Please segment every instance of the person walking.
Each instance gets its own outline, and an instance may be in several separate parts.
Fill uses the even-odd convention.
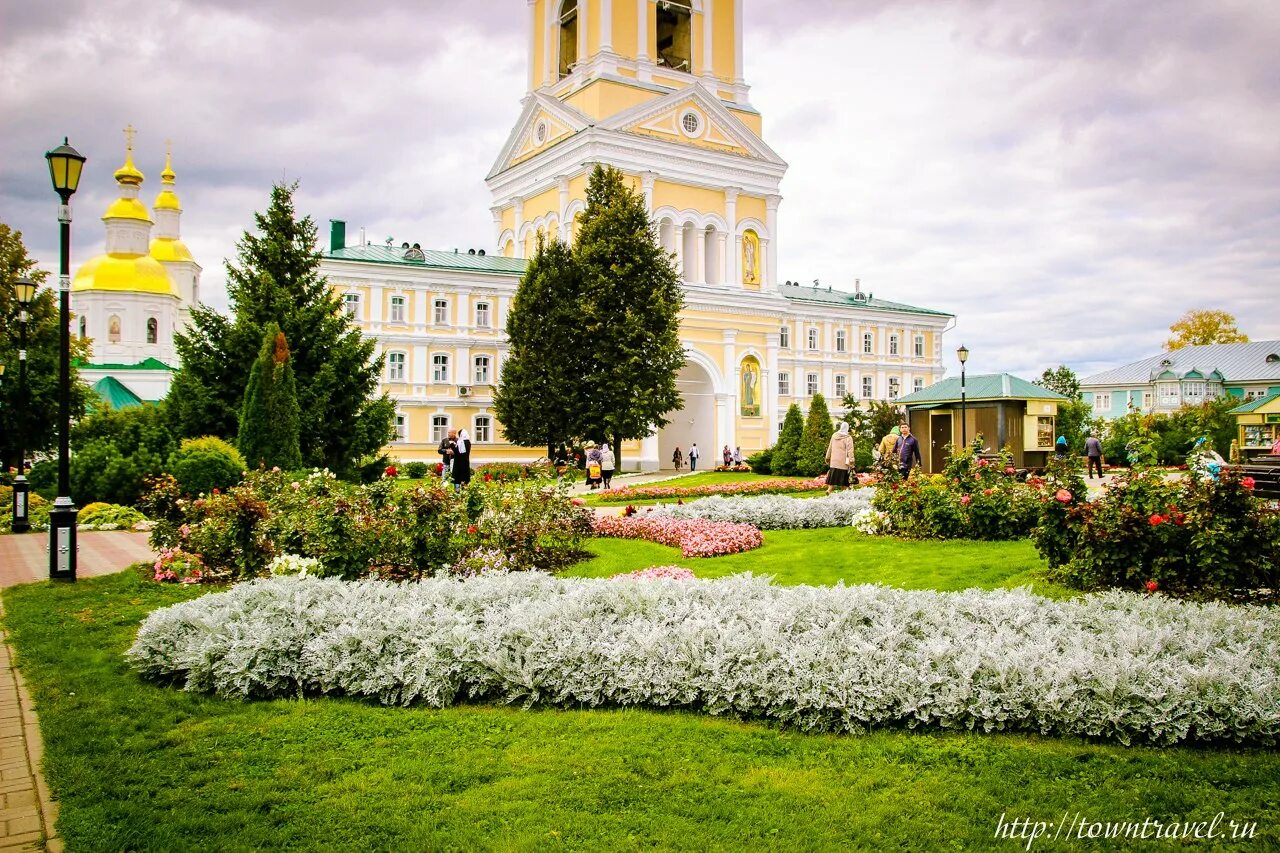
[[[450,472],[451,466],[456,450],[456,430],[449,430],[442,439],[438,447],[438,453],[441,457],[441,475],[442,483],[448,483],[450,479]]]
[[[451,472],[452,479],[455,485],[455,491],[460,493],[462,489],[468,485],[471,479],[471,464],[470,460],[472,445],[467,429],[461,429],[456,434],[456,445]]]
[[[1095,435],[1091,434],[1086,440],[1085,445],[1087,460],[1087,476],[1092,479],[1094,469],[1096,465],[1098,479],[1103,477],[1102,466],[1102,446],[1100,441]]]
[[[607,490],[611,488],[611,480],[615,470],[616,458],[608,443],[602,443],[601,452],[601,471],[603,488]]]
[[[602,452],[593,441],[586,444],[586,483],[590,490],[598,489],[602,481]]]
[[[846,489],[849,485],[854,456],[853,438],[849,435],[849,425],[842,421],[838,430],[830,439],[825,458],[829,469],[827,475],[827,494],[831,494],[834,489]]]
[[[880,441],[877,449],[878,457],[878,462],[883,469],[888,469],[894,465],[897,458],[898,448],[898,443],[900,439],[900,428],[895,425]]]
[[[723,465],[726,467],[731,467],[733,457],[732,452],[727,444],[723,447],[722,454]]]
[[[683,457],[680,449],[677,445],[673,453],[672,460],[674,469],[678,472],[681,468],[683,463]]]
[[[900,437],[898,443],[898,457],[900,465],[900,471],[904,479],[909,477],[913,466],[922,464],[922,459],[918,441],[911,433],[909,424],[903,423],[900,428]]]
[[[696,442],[691,445],[688,455],[688,458],[691,472],[696,470],[697,462],[700,456],[700,454]]]

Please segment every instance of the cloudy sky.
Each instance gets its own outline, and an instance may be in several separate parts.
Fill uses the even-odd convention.
[[[1280,2],[1228,0],[747,0],[746,61],[753,102],[764,114],[766,139],[790,164],[781,211],[780,277],[850,289],[855,277],[878,296],[953,312],[959,321],[946,340],[949,370],[960,342],[971,347],[971,372],[1006,370],[1028,376],[1064,361],[1083,374],[1155,353],[1178,315],[1197,307],[1231,310],[1254,339],[1280,339]],[[495,237],[483,180],[516,118],[525,84],[525,4],[516,0],[417,0],[365,5],[333,0],[168,0],[144,4],[114,0],[0,0],[0,219],[23,232],[30,251],[51,268],[56,258],[55,204],[42,154],[66,136],[89,160],[76,208],[73,265],[102,250],[101,213],[116,193],[111,174],[123,159],[123,126],[137,126],[136,160],[148,177],[143,200],[157,193],[166,139],[173,139],[187,241],[204,267],[204,292],[225,306],[223,262],[276,180],[301,180],[298,206],[322,223],[338,217],[378,241],[388,236],[437,248],[490,247]]]

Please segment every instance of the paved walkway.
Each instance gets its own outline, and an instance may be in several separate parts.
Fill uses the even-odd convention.
[[[6,632],[0,631],[0,850],[63,850],[62,840],[54,834],[58,807],[40,773],[43,746],[33,703],[16,666]],[[122,531],[90,531],[78,533],[77,576],[86,577],[114,573],[136,562],[154,559],[154,553],[147,543],[147,534]],[[48,577],[48,532],[0,536],[0,586],[5,587],[44,580]]]

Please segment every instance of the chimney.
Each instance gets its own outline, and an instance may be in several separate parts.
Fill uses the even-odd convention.
[[[855,294],[861,294],[860,282],[860,278],[855,278]]]
[[[330,220],[330,253],[346,248],[346,223],[342,220]]]

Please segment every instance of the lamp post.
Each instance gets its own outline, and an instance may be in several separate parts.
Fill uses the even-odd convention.
[[[72,217],[69,202],[71,196],[76,192],[86,158],[69,145],[65,136],[63,144],[46,153],[53,187],[60,198],[58,217],[60,225],[59,318],[60,331],[59,390],[58,412],[59,424],[58,491],[50,516],[50,580],[76,581],[76,522],[78,512],[70,496],[69,475],[70,387],[70,228]]]
[[[965,366],[970,351],[963,344],[957,349],[957,354],[961,367],[961,408],[962,448],[967,449],[967,400],[966,389]]]
[[[37,285],[32,279],[24,276],[14,284],[14,293],[20,308],[19,319],[19,414],[25,414],[29,408],[27,381],[27,363],[26,340],[30,305],[34,301]],[[25,476],[25,449],[21,428],[14,431],[18,440],[18,471],[13,484],[12,507],[12,532],[17,533],[27,532],[30,528],[29,519],[29,484]]]

